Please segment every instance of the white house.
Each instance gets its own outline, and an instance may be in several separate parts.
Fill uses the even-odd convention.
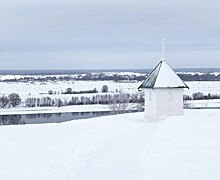
[[[184,88],[189,88],[171,68],[166,62],[163,57],[161,61],[147,78],[140,86],[138,89],[141,89],[145,91],[145,117],[148,118],[157,118],[170,116],[183,115],[183,94]]]

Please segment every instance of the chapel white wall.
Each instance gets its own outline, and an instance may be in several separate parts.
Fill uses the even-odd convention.
[[[145,117],[153,117],[168,116],[172,116],[183,115],[184,111],[183,110],[183,89],[175,88],[177,89],[145,89]]]

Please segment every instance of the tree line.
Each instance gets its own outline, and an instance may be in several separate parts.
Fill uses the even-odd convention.
[[[205,94],[200,92],[196,92],[196,93],[191,94],[193,95],[184,95],[184,100],[201,100],[216,99],[220,99],[220,94],[214,94],[208,93],[206,96]]]
[[[72,105],[83,105],[102,104],[110,104],[116,102],[121,102],[121,97],[123,96],[127,103],[142,103],[144,102],[144,98],[143,95],[126,93],[122,94],[123,93],[119,93],[117,94],[109,94],[101,95],[99,94],[88,97],[86,96],[74,97],[74,96],[68,100],[59,98],[55,98],[47,97],[38,98],[30,97],[25,100],[25,107],[45,107],[49,106],[58,107]]]
[[[28,76],[20,78],[8,79],[6,79],[0,80],[0,82],[44,82],[63,81],[116,81],[114,82],[123,81],[144,81],[149,74],[149,73],[144,74],[146,75],[124,75],[116,74],[110,75],[103,73],[96,73],[98,74],[90,73],[85,73],[87,74],[83,75],[80,74],[76,76],[63,76],[55,77],[57,76],[38,77]],[[220,74],[216,75],[211,73],[206,73],[204,74],[178,74],[178,75],[182,80],[187,81],[220,81]]]

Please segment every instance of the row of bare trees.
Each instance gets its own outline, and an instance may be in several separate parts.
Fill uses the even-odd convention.
[[[207,95],[203,93],[199,92],[195,92],[197,93],[193,93],[192,95],[184,95],[184,100],[201,100],[216,99],[220,99],[220,94],[214,94],[208,93]]]
[[[70,99],[68,100],[57,98],[52,99],[51,97],[33,98],[27,98],[25,101],[25,106],[28,107],[39,107],[52,106],[57,107],[71,105],[84,105],[101,104],[105,104],[110,106],[108,107],[114,111],[123,110],[127,108],[129,104],[142,104],[144,103],[144,99],[143,94],[139,94],[121,93],[117,93],[115,94],[98,94],[91,96],[74,96]]]

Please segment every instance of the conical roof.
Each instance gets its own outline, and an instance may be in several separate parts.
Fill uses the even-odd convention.
[[[142,88],[157,89],[162,88],[160,89],[167,88],[189,88],[181,79],[164,60],[160,62],[147,78],[140,86],[138,89]]]

